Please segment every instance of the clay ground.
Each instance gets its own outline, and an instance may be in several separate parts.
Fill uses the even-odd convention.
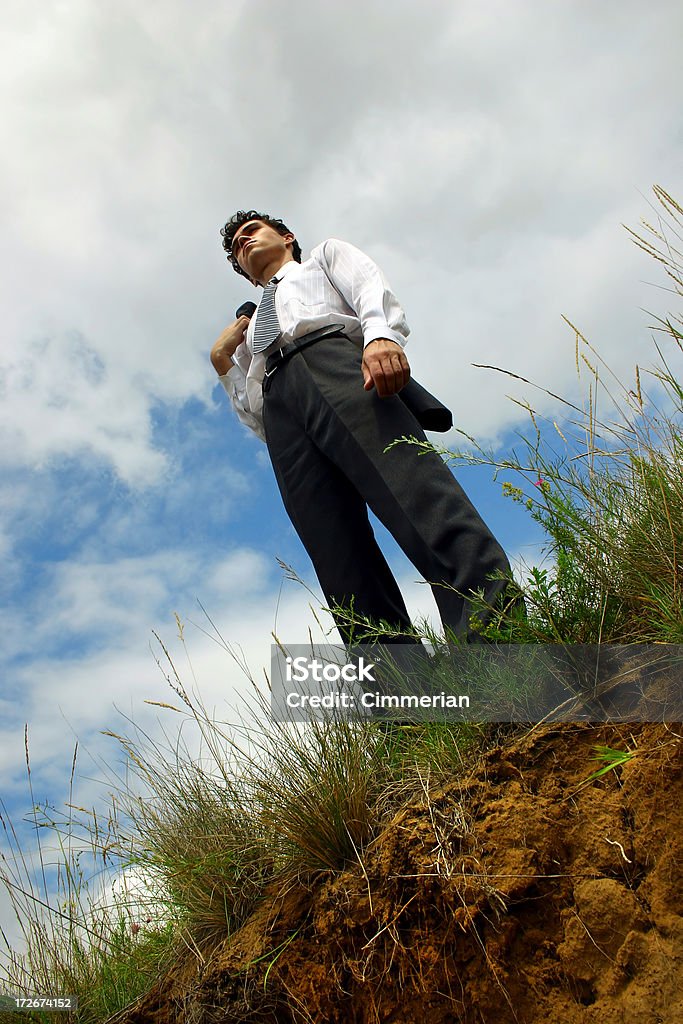
[[[490,750],[462,779],[427,793],[393,816],[358,864],[342,872],[275,885],[245,925],[201,964],[191,956],[120,1020],[130,1024],[218,1024],[224,1022],[315,1022],[319,1024],[556,1024],[680,1024],[683,1020],[683,800],[681,727],[659,725],[611,726],[567,725],[537,730]],[[589,781],[603,763],[594,760],[596,744],[636,753],[627,763]]]

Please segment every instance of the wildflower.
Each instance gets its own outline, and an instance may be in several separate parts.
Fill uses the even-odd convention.
[[[521,488],[516,487],[508,482],[504,482],[502,486],[502,492],[505,496],[510,497],[515,501],[519,501],[522,499],[523,495]]]
[[[131,928],[131,932],[133,936],[137,935],[140,930],[141,925],[135,922],[132,922],[130,928]]]

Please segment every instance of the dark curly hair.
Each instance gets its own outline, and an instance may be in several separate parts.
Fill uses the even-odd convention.
[[[273,218],[269,215],[253,210],[236,212],[220,231],[223,238],[222,244],[228,259],[236,273],[249,279],[248,275],[242,270],[232,252],[232,243],[237,230],[244,224],[252,220],[260,220],[272,227],[282,236],[291,232],[281,219]],[[297,262],[301,263],[301,247],[295,238],[292,247],[292,257]]]

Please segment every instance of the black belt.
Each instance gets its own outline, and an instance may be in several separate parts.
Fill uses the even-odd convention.
[[[270,380],[280,367],[284,365],[287,361],[297,353],[324,338],[339,337],[345,337],[342,324],[330,324],[306,335],[274,351],[267,357],[263,382],[263,392],[267,393],[270,387]]]
[[[412,376],[409,381],[397,395],[425,430],[445,432],[452,428],[453,420],[451,411],[419,384]],[[345,337],[342,324],[331,324],[306,335],[288,344],[273,352],[267,357],[262,387],[264,395],[268,392],[273,375],[294,355],[324,338]]]

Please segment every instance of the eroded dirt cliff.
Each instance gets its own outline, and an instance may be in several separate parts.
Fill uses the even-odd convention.
[[[683,829],[682,728],[662,725],[610,726],[567,725],[537,730],[492,749],[466,776],[434,791],[425,779],[425,793],[392,817],[358,864],[340,873],[276,884],[243,927],[202,963],[191,955],[123,1017],[128,1024],[222,1024],[226,1022],[315,1022],[321,1024],[456,1024],[679,1024],[683,1019]],[[635,752],[628,762],[594,779],[596,745]]]

